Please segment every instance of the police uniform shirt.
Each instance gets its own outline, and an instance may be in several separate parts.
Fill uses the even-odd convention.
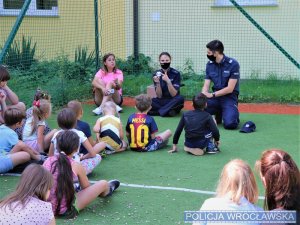
[[[167,72],[169,78],[173,86],[177,91],[177,96],[180,92],[179,88],[180,90],[181,77],[180,72],[175,69],[170,67]],[[168,89],[168,86],[166,82],[162,80],[162,76],[160,76],[160,84],[162,91],[162,98],[172,98],[172,97]],[[157,72],[162,72],[160,73],[164,74],[164,72],[161,68],[161,70],[158,70],[152,75],[155,76]],[[155,86],[155,83],[154,84]]]
[[[228,86],[228,83],[229,79],[236,79],[238,80],[236,84],[233,92],[234,92],[239,95],[239,82],[240,74],[239,70],[240,68],[239,64],[235,59],[227,57],[225,55],[220,63],[212,62],[214,61],[209,61],[206,66],[206,74],[205,79],[208,79],[212,81],[214,85],[212,86],[213,91],[217,91],[222,89]]]

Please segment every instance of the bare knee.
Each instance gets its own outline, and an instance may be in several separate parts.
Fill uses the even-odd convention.
[[[100,142],[96,144],[93,146],[94,151],[97,153],[98,153],[104,150],[106,146],[106,143],[104,142]]]
[[[26,106],[23,102],[19,102],[17,105],[17,106],[20,110],[25,111],[26,110]]]
[[[22,141],[19,141],[14,147],[13,149],[16,149],[18,151],[24,150],[26,148],[26,144]]]
[[[167,139],[168,138],[172,136],[172,133],[170,129],[168,129],[164,132],[166,132]]]

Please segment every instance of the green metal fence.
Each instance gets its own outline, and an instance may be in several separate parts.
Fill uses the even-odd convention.
[[[74,0],[70,1],[50,0],[46,1],[32,0],[16,0],[12,1],[2,0],[0,4],[0,61],[9,66],[12,73],[24,78],[23,89],[32,91],[37,85],[47,89],[62,87],[57,93],[64,91],[64,99],[73,87],[85,87],[84,90],[78,89],[77,92],[88,98],[90,94],[90,82],[96,70],[100,65],[101,57],[104,53],[113,52],[119,59],[119,67],[124,70],[125,76],[144,74],[148,74],[150,70],[158,67],[158,56],[161,51],[168,51],[172,56],[172,66],[182,72],[186,84],[191,85],[195,81],[200,86],[203,79],[207,59],[205,44],[214,39],[220,39],[225,45],[225,54],[238,60],[241,67],[241,79],[272,79],[299,80],[300,74],[299,64],[300,60],[300,2],[296,0],[256,0],[252,1],[240,0],[166,0],[162,1],[158,0],[93,0],[84,1]],[[192,96],[196,89],[187,90],[188,97]],[[48,76],[54,79],[57,85],[49,82]],[[37,78],[34,84],[30,83],[31,77]],[[140,90],[144,91],[147,84],[143,83]],[[26,14],[22,17],[22,7]]]

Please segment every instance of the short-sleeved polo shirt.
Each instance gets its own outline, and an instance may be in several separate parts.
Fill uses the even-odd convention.
[[[239,64],[235,59],[227,57],[225,55],[220,63],[212,62],[214,61],[209,61],[206,66],[206,75],[205,79],[210,79],[213,83],[213,88],[212,86],[213,91],[217,91],[222,89],[228,86],[229,79],[236,79],[238,80],[234,90],[235,93],[239,94],[239,86],[240,72],[240,68]]]

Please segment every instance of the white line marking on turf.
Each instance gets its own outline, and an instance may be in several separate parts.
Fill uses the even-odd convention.
[[[8,176],[19,177],[22,175],[18,173],[3,173],[5,174],[0,174],[2,176]]]
[[[215,192],[210,191],[198,190],[185,188],[169,187],[159,186],[155,186],[149,185],[151,186],[146,185],[132,184],[124,183],[120,183],[121,186],[137,188],[153,189],[164,190],[168,190],[179,191],[186,192],[197,193],[209,195],[214,195],[217,193]],[[264,198],[264,196],[259,196],[258,198],[263,200]],[[90,181],[91,183],[95,183],[97,181]]]
[[[153,189],[164,190],[180,191],[184,192],[197,193],[208,195],[215,195],[216,193],[217,192],[199,190],[184,188],[171,187],[157,186],[152,186],[135,184],[121,183],[120,184],[121,186],[137,188]],[[15,176],[21,176],[21,174],[11,173],[5,173],[7,174],[2,174],[0,175]],[[263,200],[264,198],[264,196],[260,196],[257,198]],[[93,184],[97,182],[98,181],[91,181],[89,182]]]

